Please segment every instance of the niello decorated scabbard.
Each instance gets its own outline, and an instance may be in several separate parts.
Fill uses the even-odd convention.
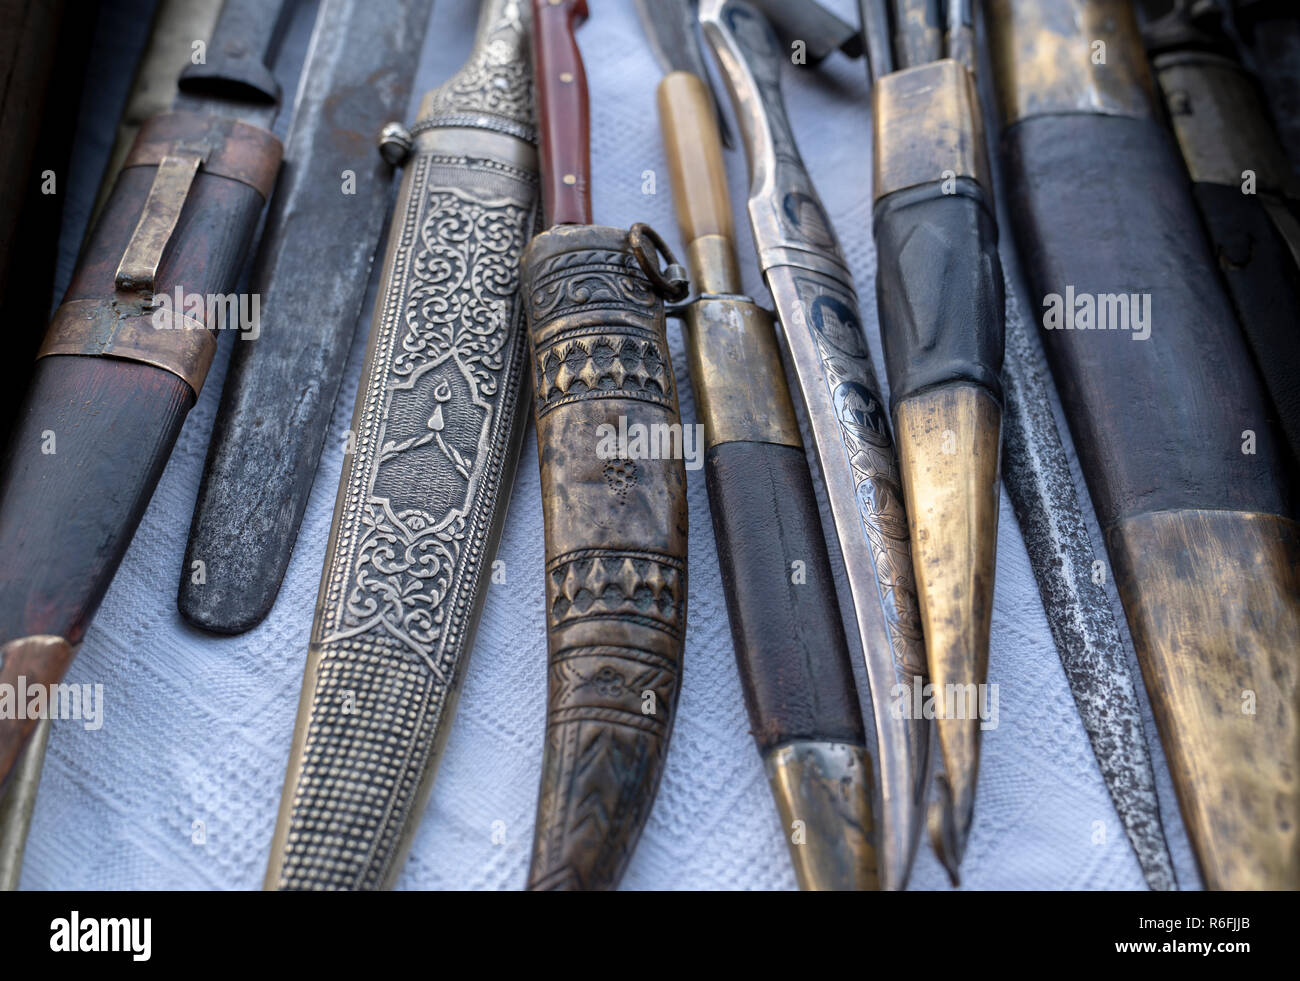
[[[527,342],[517,298],[520,256],[536,225],[537,180],[526,7],[517,0],[485,0],[475,51],[459,74],[424,98],[395,213],[353,420],[354,451],[345,459],[266,886],[283,889],[369,889],[392,885],[432,785],[473,641],[525,426]]]
[[[549,656],[547,729],[529,888],[536,889],[609,889],[617,885],[648,816],[661,775],[677,703],[686,619],[687,514],[685,472],[680,453],[641,453],[639,447],[668,446],[681,436],[677,397],[666,337],[663,302],[635,253],[629,231],[574,224],[554,228],[535,238],[525,257],[523,277],[533,355],[534,395],[546,536],[546,609]]]

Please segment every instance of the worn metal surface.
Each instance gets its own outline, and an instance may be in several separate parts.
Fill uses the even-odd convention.
[[[778,82],[785,52],[767,23],[753,7],[739,0],[705,0],[702,10],[705,33],[722,66],[747,148],[751,184],[748,212],[757,252],[783,328],[782,335],[809,419],[848,579],[859,640],[865,659],[874,710],[882,806],[879,810],[881,883],[886,890],[904,887],[917,843],[928,774],[929,722],[902,718],[894,711],[900,698],[910,700],[913,686],[924,683],[926,666],[897,461],[881,397],[862,332],[851,272],[846,266],[831,225],[804,168],[783,105]]]
[[[1003,475],[1035,575],[1049,626],[1078,710],[1111,798],[1150,888],[1161,890],[1176,889],[1176,878],[1162,824],[1152,764],[1143,729],[1142,711],[1124,645],[1101,577],[1093,573],[1098,559],[1088,533],[1078,496],[1052,412],[1046,379],[1042,376],[1025,326],[1013,318],[1007,325],[1003,376]]]
[[[873,88],[873,125],[876,136],[873,158],[873,199],[877,201],[893,192],[946,179],[970,178],[987,190],[991,187],[984,129],[973,78],[957,61],[945,59],[890,74],[878,80]]]
[[[268,889],[364,889],[390,886],[400,868],[429,792],[450,726],[488,581],[524,429],[528,345],[518,300],[519,258],[536,225],[538,188],[526,4],[516,0],[485,0],[474,50],[463,69],[423,99],[413,156],[403,176],[353,420],[355,442],[340,483],[296,726],[266,880]]]
[[[1207,889],[1300,889],[1300,708],[1296,687],[1300,676],[1300,525],[1278,515],[1214,510],[1177,510],[1133,516],[1120,521],[1107,535],[1116,575],[1189,835],[1195,846]]]
[[[0,790],[0,892],[17,890],[20,881],[27,834],[36,801],[52,721],[47,717],[38,722],[7,782]]]
[[[965,692],[975,693],[987,680],[1000,492],[1000,404],[980,385],[958,383],[941,385],[897,402],[893,415],[907,512],[911,528],[912,555],[931,680],[936,694],[936,734],[944,766],[936,782],[939,795],[929,817],[931,839],[955,882],[974,813],[982,721]]]
[[[1068,4],[1017,0],[988,0],[989,21],[999,29],[990,33],[990,53],[1000,80],[997,89],[1003,125],[1009,127],[1024,118],[1054,113],[1086,113],[1151,118],[1155,94],[1129,0],[1093,0]]]
[[[173,309],[158,309],[148,312],[142,304],[125,299],[107,302],[97,299],[69,300],[59,305],[37,356],[72,355],[104,357],[141,362],[170,371],[188,384],[196,396],[201,390],[217,346],[215,334],[205,329],[205,325]]]
[[[878,868],[871,817],[872,771],[870,756],[861,745],[803,740],[781,745],[765,757],[765,769],[787,838],[791,859],[801,890],[843,889],[870,890],[879,889]]]
[[[272,202],[250,285],[260,300],[260,318],[253,331],[240,324],[197,500],[178,593],[178,608],[191,623],[215,632],[234,633],[253,628],[271,609],[287,567],[315,475],[389,203],[393,170],[375,150],[374,140],[384,122],[405,110],[433,0],[402,0],[381,6],[365,0],[325,0],[319,11],[286,142],[286,170]]]

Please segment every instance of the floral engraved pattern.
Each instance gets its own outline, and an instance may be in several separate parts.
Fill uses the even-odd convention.
[[[893,444],[857,314],[855,297],[848,288],[833,286],[827,276],[800,275],[795,281],[820,357],[853,476],[863,531],[870,544],[897,671],[904,678],[927,674],[923,637],[912,574],[909,534]]]
[[[534,110],[532,92],[531,61],[525,20],[527,0],[505,0],[497,4],[498,9],[485,11],[484,16],[491,18],[492,28],[486,36],[480,35],[480,40],[469,60],[459,73],[433,93],[426,118],[447,116],[464,117],[485,113],[528,128],[534,126]]]
[[[448,666],[437,657],[453,614],[446,601],[458,578],[467,575],[465,552],[480,545],[474,522],[478,488],[500,424],[502,384],[511,384],[522,348],[517,318],[518,262],[533,224],[533,207],[518,200],[489,198],[456,187],[426,186],[404,266],[406,285],[385,317],[388,369],[382,374],[381,411],[372,422],[373,432],[359,449],[355,466],[367,472],[365,499],[352,512],[355,553],[341,599],[341,612],[326,641],[364,637],[385,646],[397,645],[419,655],[441,680]]]

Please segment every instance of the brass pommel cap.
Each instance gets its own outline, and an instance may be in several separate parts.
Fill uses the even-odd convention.
[[[874,148],[874,197],[876,201],[895,191],[952,178],[971,178],[990,194],[991,188],[981,113],[971,72],[953,59],[943,59],[883,76],[873,88]]]

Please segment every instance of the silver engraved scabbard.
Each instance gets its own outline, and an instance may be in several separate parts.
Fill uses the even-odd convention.
[[[474,51],[462,71],[423,99],[394,216],[353,423],[353,446],[340,483],[266,886],[281,889],[369,889],[390,887],[398,874],[434,778],[473,640],[519,452],[527,409],[527,337],[518,300],[519,259],[537,224],[537,166],[529,60],[527,5],[517,0],[485,0]]]

